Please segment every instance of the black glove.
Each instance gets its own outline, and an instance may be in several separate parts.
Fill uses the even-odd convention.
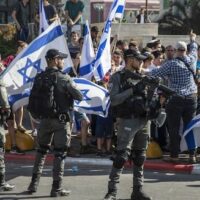
[[[133,91],[133,94],[139,94],[143,92],[144,92],[146,85],[146,83],[145,85],[142,79],[141,81],[140,81],[135,85],[132,87]]]

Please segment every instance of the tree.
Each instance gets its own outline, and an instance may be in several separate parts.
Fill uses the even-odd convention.
[[[175,2],[171,4],[171,8],[158,20],[159,26],[159,33],[162,34],[188,34],[192,29],[195,33],[200,34],[200,28],[199,24],[200,14],[200,1],[198,0],[190,0],[188,1],[184,1],[184,3],[179,1],[175,1]]]

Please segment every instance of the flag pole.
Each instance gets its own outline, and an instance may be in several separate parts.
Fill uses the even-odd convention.
[[[114,38],[115,39],[117,40],[112,42],[114,42],[112,49],[111,47],[111,53],[113,53],[116,49],[116,45],[117,41],[119,38],[119,33],[121,29],[122,21],[124,16],[122,18],[120,18],[119,26],[118,27],[116,36],[118,37]],[[125,4],[123,5],[126,5],[126,0],[125,0]],[[123,10],[123,15],[124,15],[124,11]],[[125,10],[125,7],[124,8]]]
[[[113,39],[116,41],[112,41],[115,43],[113,43],[113,47],[111,49],[111,53],[113,53],[116,49],[116,44],[119,38],[119,31],[121,30],[121,26],[122,20],[121,18],[118,26],[117,32],[115,36],[117,36]]]

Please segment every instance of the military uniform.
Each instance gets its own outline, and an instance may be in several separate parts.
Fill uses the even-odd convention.
[[[4,156],[5,152],[4,145],[6,141],[5,136],[4,123],[6,119],[10,114],[10,107],[8,101],[7,92],[5,87],[3,83],[1,81],[0,84],[0,191],[8,191],[13,189],[14,187],[14,185],[11,185],[5,182],[5,169]]]
[[[133,174],[133,192],[130,200],[139,200],[141,199],[137,195],[142,188],[143,182],[143,167],[146,156],[146,151],[148,144],[150,132],[150,122],[144,117],[135,117],[133,113],[128,109],[123,117],[122,115],[118,120],[119,123],[117,137],[117,151],[116,156],[114,159],[112,169],[109,177],[110,179],[108,185],[108,192],[106,196],[105,195],[105,200],[115,200],[117,192],[117,185],[119,182],[121,172],[122,174],[124,164],[130,156],[134,163]],[[134,96],[133,93],[133,88],[126,89],[122,88],[123,83],[121,83],[121,74],[127,73],[127,69],[124,69],[120,72],[114,73],[110,80],[109,85],[111,104],[113,106],[121,105],[125,101],[130,98]],[[150,199],[143,193],[142,194],[144,198],[141,198],[146,200]],[[135,84],[139,81],[135,80]],[[122,109],[126,109],[125,107]]]
[[[67,119],[65,115],[69,112],[71,104],[73,106],[73,100],[82,100],[82,96],[81,92],[77,89],[75,84],[71,78],[67,75],[63,74],[57,67],[47,67],[46,70],[47,73],[57,73],[57,78],[55,94],[56,96],[56,102],[60,110],[63,114],[56,117],[47,117],[41,120],[40,125],[38,131],[38,148],[34,165],[33,169],[32,180],[27,190],[31,193],[36,192],[39,181],[42,171],[46,156],[48,152],[51,145],[53,145],[54,153],[55,157],[53,163],[53,183],[51,192],[51,196],[66,196],[69,191],[62,189],[62,182],[64,171],[64,160],[67,154],[67,150],[69,146],[71,136],[70,123],[69,119]],[[71,97],[69,100],[69,95]]]

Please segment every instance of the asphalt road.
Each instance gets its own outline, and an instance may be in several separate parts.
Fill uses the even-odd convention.
[[[145,171],[145,184],[144,188],[153,198],[153,200],[200,200],[200,175],[183,174],[163,173],[158,172],[154,171]],[[63,197],[58,199],[79,200],[102,200],[107,190],[107,186],[108,176],[110,170],[110,166],[92,166],[80,165],[76,166],[78,169],[78,171],[74,170],[74,166],[66,165],[65,170],[64,182],[64,186],[71,190],[71,195],[68,197]],[[38,191],[35,195],[30,195],[25,192],[31,179],[32,162],[25,160],[23,164],[18,162],[8,162],[6,166],[7,166],[7,178],[8,182],[16,185],[15,190],[10,192],[0,192],[0,200],[29,200],[42,199],[40,200],[57,199],[49,197],[52,181],[51,175],[52,167],[50,164],[46,165],[45,166]],[[121,178],[120,187],[118,195],[118,199],[123,200],[128,200],[130,199],[132,180],[131,170],[125,170]]]

